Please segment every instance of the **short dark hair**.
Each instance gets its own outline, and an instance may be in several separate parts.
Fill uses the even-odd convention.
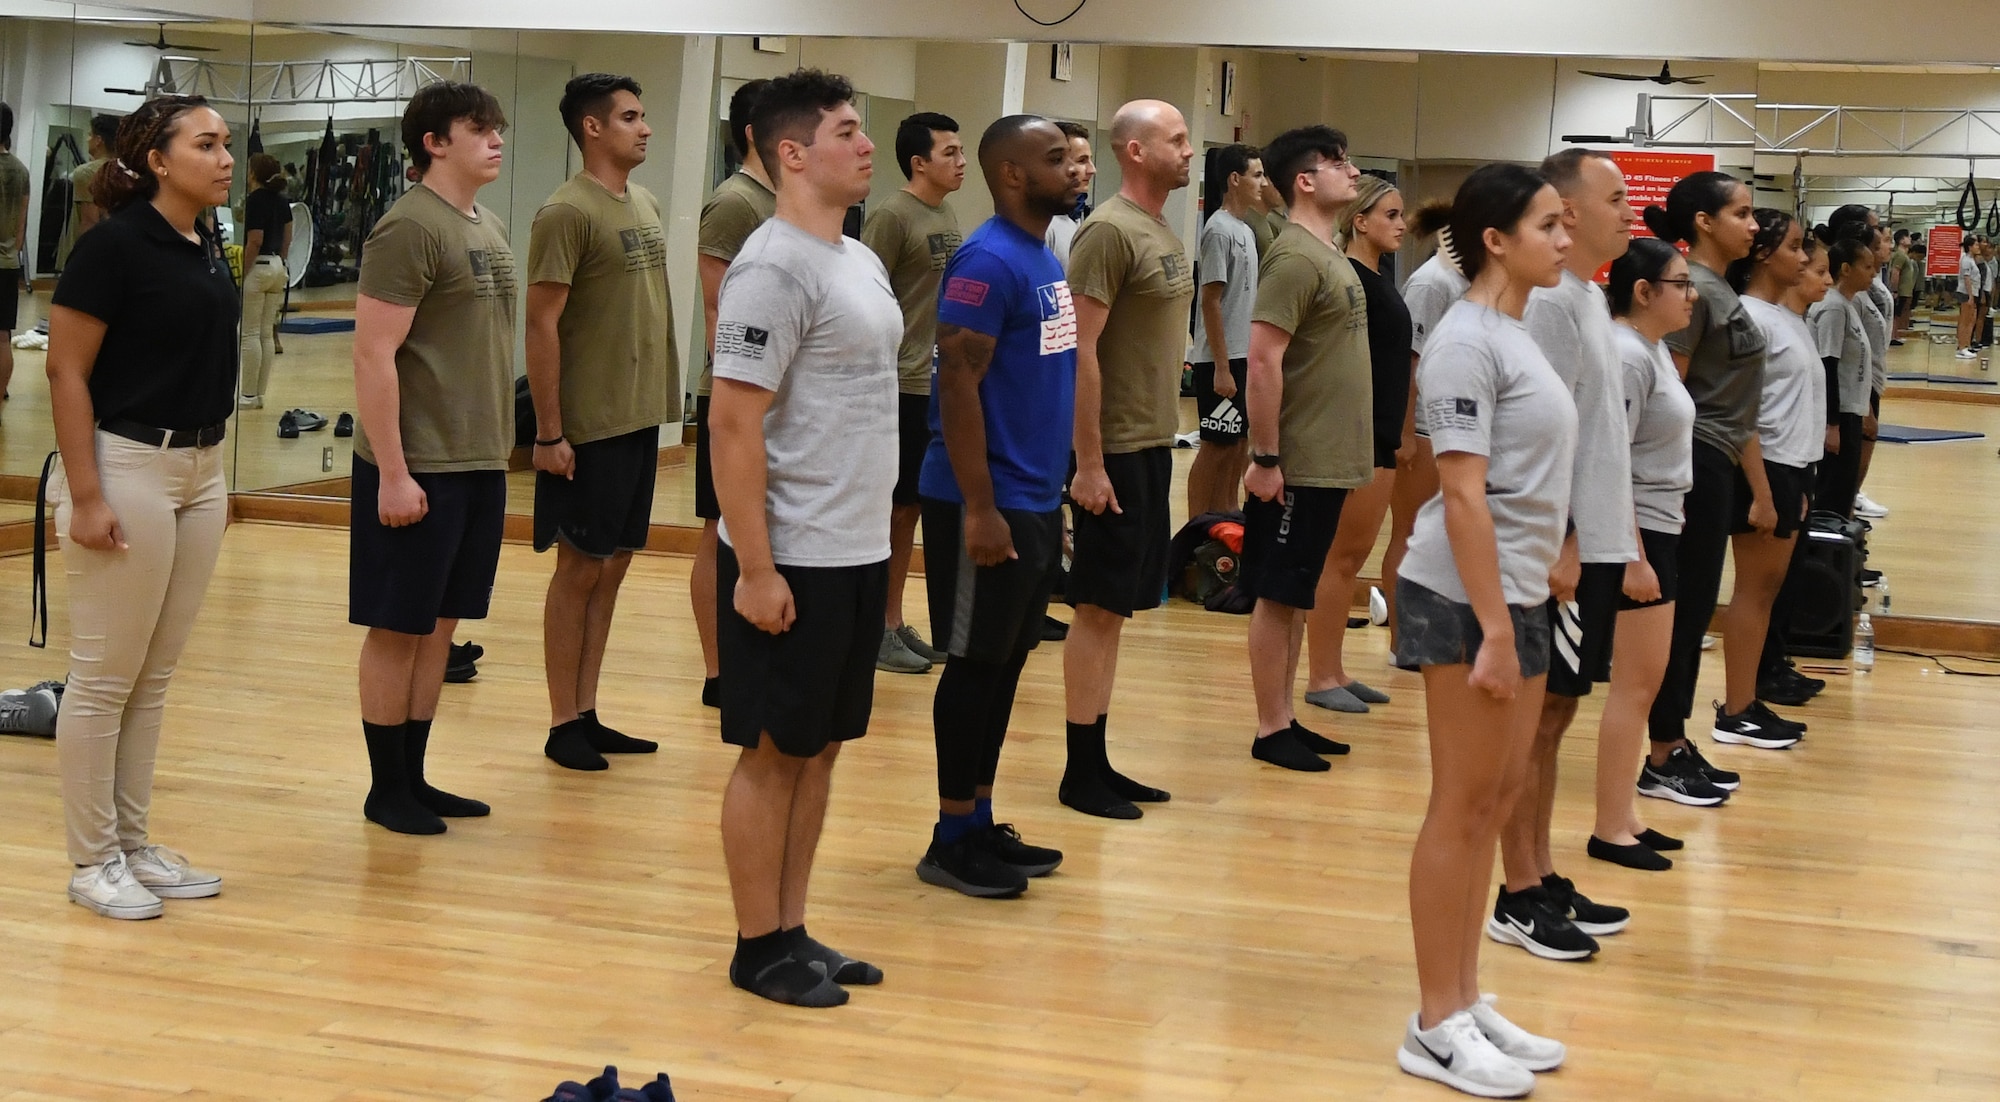
[[[11,106],[0,100],[0,145],[11,147],[15,117]]]
[[[1639,237],[1632,240],[1627,252],[1613,262],[1609,270],[1606,291],[1607,304],[1614,317],[1626,317],[1632,312],[1635,286],[1640,282],[1657,285],[1674,259],[1681,255],[1674,246],[1656,238]]]
[[[428,172],[433,158],[423,142],[426,135],[435,135],[448,141],[453,122],[463,119],[485,130],[505,129],[506,121],[504,110],[494,93],[476,84],[451,81],[440,81],[422,87],[412,96],[403,114],[400,132],[412,165],[419,173]]]
[[[1897,229],[1894,233],[1894,242],[1901,244],[1911,239],[1914,235],[1908,229]]]
[[[633,77],[606,73],[586,73],[568,80],[559,105],[559,112],[565,127],[580,149],[583,142],[583,118],[596,117],[602,122],[608,121],[609,108],[617,91],[626,91],[637,97],[642,95],[641,87]]]
[[[1864,204],[1853,203],[1840,206],[1828,217],[1827,224],[1838,232],[1855,223],[1866,224],[1871,208]]]
[[[937,132],[956,132],[960,129],[957,121],[946,115],[934,112],[919,112],[902,119],[895,136],[894,146],[899,166],[907,179],[913,179],[912,158],[928,159],[935,152]]]
[[[1081,139],[1087,141],[1091,139],[1091,131],[1082,124],[1067,120],[1054,120],[1058,128],[1069,139]]]
[[[1259,151],[1247,145],[1237,143],[1221,147],[1217,152],[1215,168],[1220,183],[1226,185],[1229,177],[1234,174],[1248,175],[1250,161],[1261,156]]]
[[[90,123],[90,134],[98,138],[107,149],[115,147],[121,120],[120,116],[104,113],[92,115]]]
[[[1914,240],[1910,246],[1910,254],[1915,255],[1927,254],[1927,244],[1920,240]]]
[[[1289,130],[1280,134],[1264,146],[1262,156],[1267,174],[1288,206],[1294,201],[1294,187],[1298,175],[1313,167],[1315,159],[1336,160],[1344,157],[1348,147],[1347,137],[1341,131],[1325,125],[1312,125]]]
[[[1561,195],[1568,196],[1582,183],[1582,165],[1588,159],[1599,159],[1616,166],[1615,159],[1607,152],[1579,147],[1572,147],[1550,155],[1541,164],[1539,172]]]
[[[751,127],[751,119],[758,101],[771,82],[767,79],[759,78],[744,83],[731,96],[729,107],[728,124],[731,144],[739,159],[746,159],[750,150],[749,131]]]
[[[778,145],[783,139],[810,145],[825,113],[853,100],[855,92],[847,78],[817,69],[800,69],[790,74],[772,79],[759,97],[750,119],[756,150],[775,184],[778,177],[775,162]]]

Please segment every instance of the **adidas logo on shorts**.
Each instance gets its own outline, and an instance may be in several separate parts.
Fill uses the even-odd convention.
[[[1200,428],[1207,430],[1241,434],[1245,429],[1245,420],[1242,412],[1231,399],[1224,398],[1214,408],[1203,415],[1200,421]]]

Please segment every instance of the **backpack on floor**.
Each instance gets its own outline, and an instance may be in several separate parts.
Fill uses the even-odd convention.
[[[1252,603],[1238,587],[1243,539],[1243,514],[1239,512],[1211,512],[1195,517],[1177,533],[1169,549],[1168,576],[1174,580],[1177,594],[1209,610],[1240,614],[1247,613]]]

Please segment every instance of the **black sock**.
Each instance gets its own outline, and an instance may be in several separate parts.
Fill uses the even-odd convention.
[[[600,771],[608,768],[608,761],[590,744],[590,723],[586,719],[578,718],[551,728],[545,744],[545,755],[564,768],[582,771]]]
[[[482,817],[490,814],[491,808],[484,802],[455,795],[432,786],[425,779],[425,759],[433,720],[412,720],[404,724],[404,754],[410,791],[417,801],[436,815],[443,817]]]
[[[1106,747],[1106,716],[1099,716],[1095,721],[1086,723],[1066,722],[1067,762],[1065,776],[1080,779],[1101,776],[1109,768]]]
[[[1590,857],[1640,871],[1666,871],[1673,867],[1672,860],[1660,854],[1642,842],[1626,845],[1612,844],[1591,834],[1587,844],[1587,852]]]
[[[587,737],[590,746],[601,754],[620,753],[655,753],[658,748],[658,742],[632,737],[606,726],[600,722],[595,709],[581,711],[579,718],[587,721],[589,727]]]
[[[1150,786],[1129,778],[1110,766],[1106,750],[1104,733],[1108,719],[1108,715],[1100,715],[1096,721],[1099,759],[1102,763],[1102,775],[1107,786],[1112,792],[1126,800],[1138,803],[1157,803],[1170,801],[1170,792]]]
[[[1295,718],[1290,726],[1293,736],[1307,749],[1316,754],[1325,755],[1344,755],[1350,752],[1350,745],[1328,738],[1303,726]]]
[[[832,981],[823,970],[793,955],[790,935],[781,929],[752,938],[738,936],[736,950],[730,966],[730,980],[735,986],[772,1001],[784,1004],[821,1008],[841,1005],[848,1000],[847,992]]]
[[[419,803],[410,790],[404,749],[405,725],[373,724],[363,721],[363,729],[371,768],[371,789],[364,803],[365,818],[397,833],[423,835],[441,834],[447,829],[442,819]]]
[[[1288,727],[1269,735],[1253,739],[1253,758],[1288,769],[1303,772],[1321,772],[1330,769],[1330,764],[1306,748]]]
[[[707,677],[704,681],[701,697],[701,704],[707,707],[720,708],[719,677]]]
[[[880,969],[869,963],[848,957],[811,937],[803,925],[784,932],[790,940],[792,955],[809,963],[819,962],[826,968],[829,978],[840,985],[873,985],[882,983],[883,975]]]
[[[1059,799],[1063,804],[1083,813],[1100,817],[1128,820],[1141,818],[1142,813],[1131,800],[1118,794],[1107,783],[1109,767],[1105,759],[1105,717],[1100,717],[1092,723],[1066,723],[1068,763],[1059,787]]]

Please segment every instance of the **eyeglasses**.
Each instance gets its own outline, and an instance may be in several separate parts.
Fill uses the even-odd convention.
[[[1690,294],[1694,291],[1692,278],[1682,278],[1676,279],[1663,278],[1651,281],[1657,284],[1675,286],[1679,288],[1683,294]]]

